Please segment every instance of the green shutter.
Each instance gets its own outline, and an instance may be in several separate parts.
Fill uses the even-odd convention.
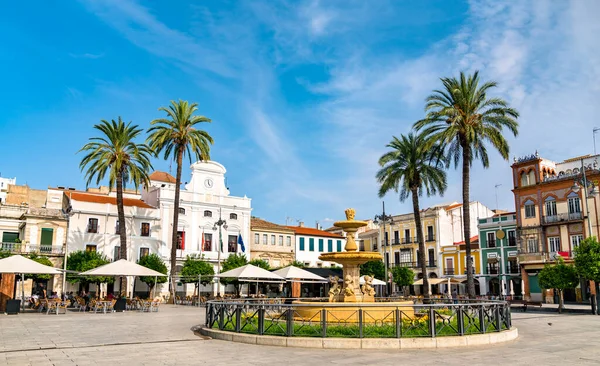
[[[337,252],[342,252],[342,244],[341,240],[337,240]]]
[[[309,251],[314,252],[314,238],[309,238]]]
[[[2,238],[2,242],[7,243],[15,243],[18,238],[19,238],[19,234],[18,233],[8,232],[3,232]]]
[[[42,228],[41,231],[41,237],[40,244],[43,245],[52,245],[53,237],[53,229],[49,228]]]
[[[333,242],[330,238],[328,241],[328,252],[333,252]]]
[[[318,245],[319,252],[323,252],[324,250],[324,241],[323,239],[319,239],[319,247]]]
[[[304,251],[305,249],[305,241],[303,237],[300,237],[299,244],[299,249],[300,251]]]

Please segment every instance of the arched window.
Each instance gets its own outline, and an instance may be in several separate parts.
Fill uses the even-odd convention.
[[[185,215],[185,208],[181,208],[181,206],[178,210],[179,214],[184,215]]]
[[[528,173],[528,183],[529,185],[533,185],[536,184],[536,179],[534,170],[530,170]]]
[[[205,210],[204,213],[204,217],[212,217],[212,212],[209,210]]]
[[[234,213],[230,213],[229,218],[231,220],[237,220],[237,214]]]
[[[557,217],[556,201],[554,197],[550,196],[545,199],[546,213],[546,219],[548,222],[552,222],[556,221]]]
[[[528,184],[527,176],[525,172],[522,172],[520,176],[521,186],[527,186]]]

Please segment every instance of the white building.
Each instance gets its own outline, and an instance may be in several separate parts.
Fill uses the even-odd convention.
[[[16,185],[16,177],[14,178],[10,178],[0,177],[0,204],[2,204],[6,202],[6,198],[8,190],[8,186],[11,185]]]
[[[319,256],[323,253],[336,252],[340,252],[345,251],[346,240],[344,236],[326,231],[313,228],[304,227],[302,222],[299,226],[287,226],[295,232],[295,248],[296,260],[302,262],[308,267],[331,267],[332,265],[341,266],[333,262],[326,262],[319,260]]]
[[[118,233],[119,226],[116,199],[116,192],[109,193],[105,186],[98,189],[91,189],[85,192],[70,190],[64,192],[69,201],[70,213],[69,226],[67,240],[67,253],[81,250],[101,252],[111,261],[120,259],[120,237]],[[138,194],[127,191],[124,195],[124,204],[127,235],[127,259],[136,263],[142,256],[153,253],[160,254],[164,252],[166,245],[160,240],[161,228],[160,211],[142,200]],[[120,292],[118,280],[114,285],[110,285],[101,292]],[[147,286],[138,280],[135,285],[135,292],[142,292],[147,291]],[[67,291],[79,291],[76,285],[67,285]],[[96,291],[95,285],[90,285],[90,291]],[[134,289],[130,288],[126,293],[130,293]]]
[[[213,264],[217,273],[221,262],[233,253],[243,253],[250,260],[250,234],[251,198],[231,196],[225,181],[225,166],[213,161],[197,162],[191,165],[191,179],[180,192],[180,203],[177,227],[179,240],[177,255],[179,267],[188,255],[200,255]],[[158,171],[150,174],[150,186],[142,192],[142,197],[145,202],[158,208],[161,221],[160,241],[166,243],[161,249],[161,254],[169,265],[175,190],[175,178],[167,173]],[[201,287],[201,292],[217,292],[216,285]],[[244,243],[245,251],[238,245],[239,235]],[[219,227],[215,224],[222,218],[227,223]],[[222,238],[222,247],[219,251],[219,234]],[[177,291],[189,291],[178,285]],[[223,286],[220,292],[226,291]]]

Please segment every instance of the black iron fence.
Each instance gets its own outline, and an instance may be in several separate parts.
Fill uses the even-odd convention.
[[[210,328],[226,331],[264,335],[316,337],[370,338],[393,338],[455,336],[496,332],[510,329],[511,325],[510,303],[503,301],[432,299],[430,304],[415,303],[411,301],[399,304],[400,298],[380,299],[374,303],[330,303],[326,302],[298,303],[283,299],[256,299],[216,300],[207,302],[205,325]]]

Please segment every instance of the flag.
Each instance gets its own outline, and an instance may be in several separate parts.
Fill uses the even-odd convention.
[[[242,252],[245,252],[245,248],[241,234],[239,235],[238,236],[238,243],[241,247]]]

